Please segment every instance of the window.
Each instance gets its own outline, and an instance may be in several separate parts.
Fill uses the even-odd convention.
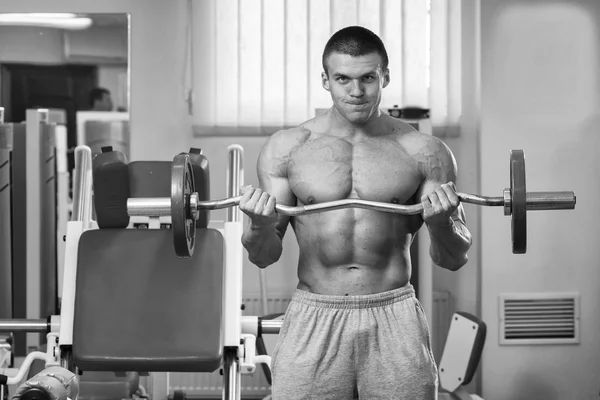
[[[345,26],[360,25],[369,28],[381,37],[387,49],[390,62],[391,84],[383,91],[381,108],[412,106],[431,108],[434,122],[445,123],[450,112],[457,114],[448,98],[450,89],[448,80],[449,54],[455,49],[448,47],[448,41],[455,38],[449,35],[448,15],[456,15],[456,7],[448,0],[436,0],[432,9],[429,1],[417,0],[205,0],[193,3],[194,26],[192,35],[193,61],[194,125],[213,131],[217,128],[240,133],[273,131],[280,127],[295,125],[314,116],[316,108],[330,108],[331,98],[321,85],[321,57],[324,46],[331,34]],[[438,64],[435,70],[430,69],[430,61]]]

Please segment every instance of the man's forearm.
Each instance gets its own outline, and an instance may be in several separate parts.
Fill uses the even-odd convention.
[[[254,227],[250,224],[242,236],[242,243],[248,252],[249,254],[249,260],[260,268],[265,268],[279,260],[283,250],[281,237],[280,236],[275,228],[271,226],[258,228]]]
[[[462,267],[468,261],[467,252],[471,245],[471,234],[464,225],[460,223],[456,223],[450,219],[448,225],[428,225],[431,241],[430,254],[435,264],[443,268],[455,271]]]

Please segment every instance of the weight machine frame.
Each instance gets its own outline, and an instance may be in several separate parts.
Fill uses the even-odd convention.
[[[75,150],[75,161],[76,165],[73,183],[73,201],[72,218],[67,224],[64,263],[59,280],[61,299],[61,314],[52,316],[48,319],[0,320],[0,331],[25,332],[47,332],[48,343],[47,352],[30,352],[21,368],[4,368],[0,372],[10,376],[8,383],[12,385],[20,382],[27,373],[33,360],[42,359],[46,361],[46,367],[60,365],[70,370],[76,369],[71,362],[70,355],[73,338],[73,326],[75,299],[75,289],[77,270],[77,251],[81,235],[87,230],[97,228],[92,218],[92,156],[90,148],[86,146],[78,146]],[[227,220],[219,231],[224,235],[224,252],[223,321],[222,325],[223,339],[223,384],[222,399],[239,400],[241,396],[241,374],[253,374],[256,370],[256,363],[265,363],[270,367],[270,357],[265,355],[256,355],[256,339],[260,334],[279,333],[282,320],[263,320],[256,316],[242,316],[242,290],[244,250],[240,238],[243,232],[243,218],[239,208],[227,210]],[[229,165],[227,176],[229,194],[238,192],[243,182],[243,147],[233,144],[229,149]],[[151,376],[152,396],[160,400],[166,400],[169,395],[169,384],[168,373],[153,373]],[[150,226],[155,225],[152,217]]]

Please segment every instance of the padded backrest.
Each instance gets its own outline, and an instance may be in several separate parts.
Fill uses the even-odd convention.
[[[223,238],[219,231],[210,229],[197,229],[195,250],[191,259],[177,258],[174,252],[172,232],[166,229],[99,229],[85,231],[79,241],[73,336],[73,356],[75,365],[84,371],[137,371],[212,372],[220,365],[222,354],[222,332]]]
[[[130,196],[139,198],[144,197],[171,197],[171,169],[172,163],[169,161],[137,161],[129,163]]]
[[[129,216],[127,212],[127,199],[130,193],[129,182],[129,174],[127,160],[123,154],[117,151],[113,151],[111,147],[102,147],[102,154],[97,154],[93,160],[92,167],[94,195],[94,207],[99,228],[124,228],[128,226],[129,222]]]
[[[208,224],[208,213],[202,213],[197,223],[194,255],[190,258],[177,258],[173,246],[173,233],[171,229],[124,229],[130,224],[126,204],[129,197],[171,197],[171,162],[142,161],[129,163],[122,154],[103,147],[103,152],[93,159],[93,173],[95,204],[98,224],[101,229],[84,231],[80,239],[78,249],[73,338],[73,356],[75,364],[83,371],[150,371],[212,372],[220,365],[222,353],[222,333],[223,237],[219,231],[206,228]],[[190,158],[195,174],[196,190],[201,200],[208,199],[209,176],[207,159],[194,149],[190,150]]]

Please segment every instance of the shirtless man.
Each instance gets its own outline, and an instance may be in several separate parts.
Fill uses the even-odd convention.
[[[285,316],[272,361],[273,383],[273,400],[316,399],[437,399],[437,370],[431,349],[429,328],[422,308],[410,283],[411,263],[409,248],[416,233],[425,221],[431,238],[430,255],[437,265],[455,272],[466,263],[471,237],[465,223],[464,211],[455,192],[456,162],[449,148],[437,138],[420,133],[407,124],[380,111],[381,92],[390,82],[387,53],[379,37],[362,27],[348,27],[333,34],[323,51],[322,86],[332,94],[333,106],[327,112],[295,128],[275,133],[268,139],[258,159],[259,188],[246,187],[239,208],[250,217],[250,224],[241,238],[252,262],[262,269],[277,261],[282,253],[282,239],[289,223],[293,228],[299,245],[298,284]],[[321,203],[346,198],[354,198],[400,204],[423,203],[424,211],[421,215],[407,216],[354,208],[330,211],[292,218],[275,213],[275,204],[298,205]]]

